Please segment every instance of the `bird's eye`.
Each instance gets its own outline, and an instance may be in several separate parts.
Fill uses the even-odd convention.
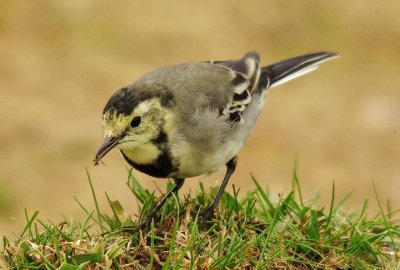
[[[135,116],[132,120],[130,124],[131,127],[134,128],[139,126],[141,122],[141,117],[139,116]]]

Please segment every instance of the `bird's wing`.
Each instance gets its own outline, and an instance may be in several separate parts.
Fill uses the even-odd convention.
[[[233,78],[230,82],[228,90],[232,92],[232,97],[225,106],[222,112],[223,114],[227,114],[232,121],[236,122],[241,120],[241,116],[240,113],[244,111],[246,107],[252,100],[252,93],[256,88],[259,81],[260,75],[259,55],[255,52],[249,52],[240,59],[239,60],[219,61],[210,61],[209,63],[229,70]]]

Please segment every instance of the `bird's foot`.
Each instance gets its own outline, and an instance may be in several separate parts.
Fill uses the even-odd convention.
[[[144,222],[139,225],[138,226],[139,229],[143,231],[149,231],[150,229],[152,220],[154,220],[154,223],[158,222],[158,219],[157,212],[153,211],[147,216]]]
[[[214,216],[214,207],[212,206],[208,206],[204,211],[199,214],[198,221],[199,224],[202,225],[207,221],[211,220]]]

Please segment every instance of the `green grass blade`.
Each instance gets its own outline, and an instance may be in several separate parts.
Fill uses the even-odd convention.
[[[103,234],[105,229],[102,223],[102,219],[100,210],[99,206],[94,189],[89,172],[88,171],[87,167],[85,167],[86,172],[89,183],[91,189],[92,195],[95,205],[98,220],[98,224],[100,225],[101,234],[102,232]]]
[[[20,238],[22,238],[28,230],[29,237],[32,238],[33,234],[32,229],[32,225],[35,220],[37,217],[39,213],[39,211],[35,211],[31,218],[29,218],[28,213],[26,208],[24,209],[25,213],[26,221],[27,223],[25,227],[20,235]]]
[[[299,198],[300,204],[302,208],[304,207],[303,198],[302,194],[298,177],[297,172],[297,166],[298,162],[297,155],[296,156],[293,170],[292,171],[292,191],[297,190],[297,191]]]

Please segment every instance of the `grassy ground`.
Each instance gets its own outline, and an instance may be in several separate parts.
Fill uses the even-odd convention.
[[[26,226],[13,244],[4,236],[0,253],[0,267],[14,269],[101,269],[105,268],[120,269],[296,269],[399,269],[399,260],[400,228],[393,211],[384,212],[378,200],[381,211],[375,217],[367,218],[367,201],[358,213],[344,213],[341,209],[347,197],[335,202],[335,189],[333,185],[330,208],[321,209],[314,207],[316,199],[303,200],[299,183],[294,171],[292,192],[273,201],[268,191],[254,179],[255,190],[238,196],[239,190],[234,188],[234,194],[225,193],[214,220],[202,225],[197,224],[197,214],[210,203],[217,190],[216,187],[207,192],[200,182],[199,192],[193,197],[172,197],[161,211],[161,222],[152,225],[148,232],[137,231],[135,225],[147,215],[157,200],[155,195],[144,189],[131,174],[127,183],[141,206],[140,215],[132,218],[124,210],[120,203],[108,198],[111,209],[107,215],[98,206],[95,192],[91,183],[95,208],[91,210],[76,200],[88,216],[80,225],[71,219],[58,223],[38,219],[38,211],[32,214],[26,213]]]

